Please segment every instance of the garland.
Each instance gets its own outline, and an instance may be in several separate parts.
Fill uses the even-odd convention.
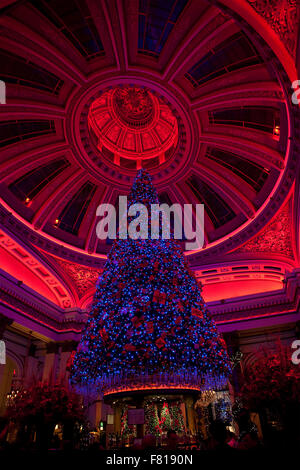
[[[151,434],[156,436],[160,436],[162,432],[158,415],[157,407],[155,403],[147,403],[145,407],[146,427],[146,434]]]
[[[125,438],[131,436],[135,435],[135,426],[129,426],[128,421],[128,406],[126,405],[122,408],[121,419],[121,436]]]
[[[165,401],[163,402],[163,406],[160,417],[159,416],[157,406],[157,401],[153,402],[149,402],[145,404],[146,430],[146,434],[151,434],[156,436],[160,436],[164,432],[171,430],[173,430],[177,433],[181,433],[185,431],[184,420],[181,408],[179,402],[171,403],[170,405]]]
[[[176,433],[180,433],[185,431],[185,427],[184,422],[182,411],[179,402],[172,404],[170,408],[170,412],[172,421],[172,428]]]

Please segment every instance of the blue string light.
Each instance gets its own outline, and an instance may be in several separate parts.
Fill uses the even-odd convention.
[[[76,353],[71,371],[71,383],[78,387],[107,392],[124,388],[139,388],[163,385],[170,387],[182,386],[199,389],[218,388],[223,387],[231,370],[230,363],[223,340],[220,336],[203,300],[198,282],[190,271],[180,246],[175,239],[150,240],[150,220],[149,223],[149,240],[117,239],[109,253],[105,268],[99,279],[92,308]],[[129,205],[135,203],[143,203],[148,209],[150,219],[150,205],[159,203],[157,194],[152,184],[150,175],[145,170],[140,170],[135,179],[128,201]]]

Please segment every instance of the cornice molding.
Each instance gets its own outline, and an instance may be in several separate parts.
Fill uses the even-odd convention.
[[[297,0],[283,0],[280,2],[275,2],[271,0],[247,0],[248,2],[259,15],[267,22],[280,38],[281,40],[292,57],[295,57],[297,44],[297,38],[300,15],[300,6]]]
[[[18,284],[17,280],[0,270],[0,292],[1,296],[0,311],[9,318],[23,324],[21,319],[24,318],[24,327],[27,319],[35,323],[37,329],[41,326],[48,329],[50,338],[57,340],[57,334],[62,339],[61,335],[73,332],[73,336],[64,339],[78,339],[88,316],[86,311],[78,309],[62,309],[43,298],[27,287]],[[286,277],[286,286],[282,291],[278,291],[232,299],[225,301],[208,303],[207,306],[217,324],[222,325],[229,323],[232,330],[238,329],[238,322],[245,320],[249,321],[249,328],[255,328],[256,320],[272,316],[272,324],[276,324],[278,318],[288,314],[295,314],[299,316],[300,296],[300,268]]]

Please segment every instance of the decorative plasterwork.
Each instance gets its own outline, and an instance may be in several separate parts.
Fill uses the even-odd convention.
[[[274,324],[276,324],[275,317],[292,313],[296,313],[299,317],[300,291],[300,270],[295,270],[286,277],[286,287],[284,290],[270,293],[266,293],[254,296],[247,296],[238,300],[232,299],[226,300],[219,302],[213,302],[209,304],[209,309],[214,318],[217,323],[224,323],[232,321],[254,320],[268,316],[274,316]]]
[[[74,263],[58,258],[51,258],[55,260],[68,276],[74,284],[77,294],[80,299],[90,291],[95,288],[96,283],[101,271],[98,269],[85,266]]]
[[[298,0],[247,0],[250,4],[268,23],[278,35],[291,55],[295,58],[297,43],[297,38],[300,15],[300,5]]]
[[[269,279],[278,281],[279,283],[283,281],[284,277],[284,268],[276,265],[276,266],[265,266],[266,262],[262,263],[258,262],[253,264],[246,263],[240,262],[242,263],[236,263],[232,266],[224,266],[202,271],[195,271],[195,275],[202,285],[212,284],[232,281],[245,280],[267,280]],[[272,262],[268,263],[272,265]]]
[[[268,253],[276,253],[294,259],[293,251],[292,236],[291,232],[292,230],[292,221],[288,202],[278,213],[276,216],[258,235],[236,250],[235,253]]]
[[[16,284],[12,278],[5,276],[0,271],[0,312],[12,319],[25,326],[29,319],[32,329],[32,321],[36,323],[36,331],[38,331],[38,325],[47,329],[51,338],[57,341],[59,333],[59,340],[66,339],[65,334],[70,339],[76,339],[81,332],[87,317],[86,312],[79,309],[66,311],[55,305],[37,298],[32,294]],[[254,327],[258,319],[269,319],[275,325],[283,317],[289,316],[298,315],[300,300],[300,271],[296,270],[287,277],[286,288],[281,291],[249,296],[242,299],[232,299],[228,301],[208,303],[208,307],[218,325],[227,325],[230,329],[235,330],[239,328],[239,322],[247,321],[250,329]]]
[[[58,279],[51,272],[46,266],[41,263],[14,240],[4,232],[0,230],[0,246],[8,252],[28,269],[36,275],[52,292],[57,300],[57,304],[63,308],[70,308],[73,303],[71,298],[67,290]],[[26,274],[24,282],[26,283]],[[35,287],[30,285],[28,286],[33,288]],[[5,269],[5,266],[1,267]]]
[[[178,137],[178,144],[172,158],[159,166],[152,173],[153,182],[157,188],[165,187],[169,183],[182,177],[191,167],[195,161],[199,140],[198,134],[201,127],[197,114],[189,111],[186,100],[176,93],[171,85],[146,74],[142,69],[139,73],[127,72],[125,76],[122,75],[118,77],[113,76],[109,77],[104,73],[102,79],[99,75],[96,81],[90,81],[86,91],[82,94],[82,89],[77,90],[69,101],[65,113],[72,118],[66,121],[66,137],[68,141],[73,143],[72,152],[79,165],[88,170],[89,175],[106,185],[108,182],[121,190],[130,189],[134,172],[126,168],[116,171],[115,165],[103,158],[91,139],[89,121],[88,117],[92,106],[105,94],[112,88],[128,87],[133,83],[138,87],[151,90],[151,95],[162,103],[163,110],[167,108],[176,126]],[[142,141],[138,144],[142,153]],[[101,143],[107,148],[107,141]],[[171,132],[171,142],[175,133]],[[107,116],[109,126],[111,118]],[[108,150],[114,150],[111,146]]]
[[[33,321],[39,326],[55,333],[80,333],[86,319],[85,312],[78,310],[65,310],[42,297],[38,296],[26,289],[21,285],[16,282],[16,279],[0,270],[0,311],[9,318],[26,327],[28,321],[31,322],[30,329]],[[35,330],[38,331],[37,325]]]
[[[89,110],[88,119],[91,137],[97,136],[97,149],[103,160],[107,158],[119,167],[131,168],[134,173],[146,163],[148,169],[157,167],[165,162],[175,150],[178,139],[178,128],[177,121],[170,108],[164,101],[145,88],[126,86],[128,87],[116,87],[105,92],[92,103]]]

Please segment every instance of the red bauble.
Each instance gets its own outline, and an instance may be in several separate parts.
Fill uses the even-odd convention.
[[[134,327],[136,328],[143,324],[144,320],[144,317],[143,316],[137,317],[139,316],[134,316],[131,320],[133,324]]]
[[[154,293],[153,298],[153,302],[160,303],[158,304],[164,305],[166,301],[166,293],[164,292],[158,291],[160,290],[155,290]]]
[[[137,348],[133,345],[128,343],[127,345],[126,343],[124,347],[126,351],[135,351],[136,349]]]
[[[161,338],[158,338],[155,342],[156,344],[159,349],[164,347],[165,343],[164,339],[160,337]]]
[[[203,311],[197,308],[193,307],[191,310],[191,314],[196,317],[200,319],[204,318],[203,317]]]
[[[159,269],[159,263],[160,262],[156,261],[153,266],[154,270],[154,271],[158,271]]]
[[[103,342],[107,342],[109,338],[107,333],[105,329],[106,328],[103,328],[99,330],[99,334],[103,341]]]
[[[154,329],[154,326],[152,321],[148,322],[147,321],[146,328],[147,333],[152,334]]]

